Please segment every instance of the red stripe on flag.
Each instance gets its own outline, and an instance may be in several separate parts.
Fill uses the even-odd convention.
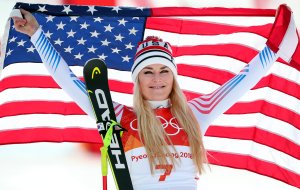
[[[116,92],[124,93],[129,94],[133,94],[133,91],[134,87],[133,83],[129,82],[123,82],[115,80],[110,80],[108,81],[110,90]]]
[[[277,179],[294,186],[300,188],[300,180],[299,182],[300,175],[283,168],[272,163],[255,158],[250,155],[241,155],[222,152],[209,151],[210,156],[209,157],[209,163],[229,167],[241,169],[246,169],[253,172],[271,177]],[[215,160],[214,157],[218,158],[220,160]]]
[[[178,64],[177,66],[179,75],[184,76],[185,76],[208,81],[221,85],[223,84],[235,76],[236,75],[232,73],[227,71],[221,70],[215,68],[211,68],[203,66],[194,66],[182,64]],[[264,77],[251,89],[256,89],[266,87],[272,88],[273,89],[295,97],[295,98],[300,99],[300,95],[298,91],[300,88],[300,84],[290,81],[280,77],[273,74],[270,74],[265,77]]]
[[[300,147],[296,144],[283,137],[260,129],[255,127],[232,127],[228,126],[224,127],[216,126],[211,126],[208,130],[205,135],[210,136],[237,139],[251,140],[252,139],[256,142],[266,145],[286,153],[296,158],[300,159]],[[45,113],[68,115],[84,115],[83,111],[74,103],[51,102],[41,101],[28,101],[26,102],[21,102],[7,103],[0,106],[1,110],[5,110],[5,112],[1,112],[0,117],[23,115],[24,114],[47,114]],[[272,106],[266,102],[265,109],[260,113],[272,116],[272,112],[277,112],[283,113],[273,117],[283,121],[285,120],[292,125],[299,127],[300,120],[299,122],[296,118],[300,116],[298,116],[294,113],[284,113],[289,110],[286,110],[279,107],[274,110]],[[251,107],[258,109],[260,108],[252,104],[254,103],[237,103],[233,109],[242,111],[234,114],[242,114],[243,110],[247,110]],[[87,139],[82,142],[94,142],[93,138],[91,139]],[[233,113],[231,108],[227,113]],[[248,112],[254,111],[258,110],[253,109]],[[22,135],[24,139],[28,137]],[[21,138],[19,143],[23,142]],[[41,140],[44,136],[40,136]],[[59,138],[55,138],[59,141],[60,143]],[[63,107],[66,109],[59,109]],[[291,120],[292,117],[295,120]],[[58,130],[63,130],[61,129],[55,129]],[[260,101],[263,103],[265,101]],[[17,107],[20,109],[15,109]],[[59,131],[61,133],[65,132]],[[28,129],[29,131],[32,129]],[[15,139],[15,143],[17,142]]]
[[[211,8],[204,8],[198,9],[200,8],[182,7],[159,7],[155,8],[151,8],[151,15],[152,17],[175,16],[265,16],[274,17],[276,12],[276,10],[272,9],[257,9],[237,8],[223,8],[219,7]]]
[[[299,72],[300,70],[300,45],[298,45],[296,49],[294,54],[293,54],[291,62],[290,61],[290,66],[296,68]]]
[[[262,78],[252,89],[256,89],[266,87],[268,87],[279,91],[294,97],[298,99],[300,99],[300,92],[299,94],[300,84],[299,84],[296,83],[285,79],[275,75],[271,74],[267,76]]]
[[[266,38],[267,38],[269,33],[272,26],[272,24],[268,24],[260,26],[237,26],[225,24],[221,24],[209,22],[201,21],[184,20],[168,18],[151,18],[151,17],[147,19],[146,26],[147,29],[151,29],[164,31],[169,32],[184,34],[192,34],[197,35],[195,34],[208,35],[212,35],[229,34],[241,32],[245,32],[257,34]],[[192,26],[194,27],[189,27]]]
[[[183,64],[178,64],[178,73],[183,76],[191,77],[197,79],[206,80],[220,85],[223,84],[234,76],[231,72],[220,70],[214,68],[210,68],[202,66],[194,66]],[[14,88],[60,88],[51,77],[47,76],[36,76],[20,75],[18,76],[6,77],[1,81],[0,92],[1,92],[7,89]],[[297,90],[300,89],[300,85],[296,83],[272,74],[270,74],[262,79],[256,86],[251,89],[256,89],[265,87],[269,87],[300,99],[300,95]],[[118,92],[130,94],[134,93],[133,92],[133,83],[129,82],[123,82],[115,80],[109,80],[109,85],[111,90]],[[195,95],[199,95],[196,92]],[[80,79],[83,80],[83,78]]]
[[[40,101],[23,101],[25,102],[13,102],[0,105],[1,110],[5,110],[5,112],[1,112],[0,117],[21,114],[27,114],[36,112],[39,113],[45,113],[48,111],[41,109],[42,105],[45,106],[52,111],[49,113],[56,113],[65,115],[70,114],[83,114],[83,111],[76,105],[74,103],[43,101],[43,105]],[[300,123],[296,118],[300,116],[292,111],[262,100],[249,103],[238,103],[229,109],[226,113],[249,113],[260,112],[264,114],[290,123],[299,129]],[[45,76],[16,76],[14,77],[8,77],[3,80],[0,92],[6,89],[17,88],[59,88],[59,86],[53,81],[51,77]],[[253,89],[256,89],[265,87],[269,87],[300,99],[298,91],[300,88],[298,84],[297,84],[274,75],[269,75],[261,80]],[[198,69],[200,70],[194,69],[187,69],[189,76],[194,77],[201,76],[202,81],[212,79],[206,74],[212,73],[211,76],[216,76],[213,82],[221,84],[233,76],[218,75],[224,72],[216,72],[216,70],[210,69]],[[109,80],[109,84],[112,91],[129,94],[132,94],[133,90],[133,84],[128,82],[124,82],[113,80]],[[197,98],[201,94],[194,92],[184,91],[188,99]],[[61,112],[57,109],[63,110]],[[184,75],[184,72],[180,73]],[[31,103],[33,105],[27,105]]]
[[[248,63],[250,61],[257,55],[258,51],[250,48],[241,44],[219,44],[217,45],[203,45],[189,46],[181,47],[173,46],[172,48],[174,57],[176,57],[185,55],[208,55],[225,56],[233,58],[240,61]]]
[[[300,120],[298,119],[300,116],[296,113],[291,110],[284,108],[264,100],[256,100],[258,101],[246,102],[248,103],[240,102],[239,102],[233,105],[230,109],[225,112],[227,114],[239,114],[256,113],[260,113],[273,118],[281,120],[292,125],[296,128],[300,130]]]
[[[178,65],[178,73],[183,76],[186,76],[203,80],[207,80],[220,85],[223,84],[234,76],[234,75],[228,72],[223,71],[219,71],[216,69],[208,68],[197,66],[186,66],[182,67],[182,65]],[[256,86],[251,89],[257,89],[267,87],[274,89],[294,97],[300,99],[300,95],[297,90],[300,89],[300,85],[293,82],[272,74],[271,74],[263,78]],[[117,81],[118,80],[109,80],[109,84],[112,91],[130,94],[134,93],[133,92],[133,83]],[[191,92],[185,91],[188,95],[193,97],[187,98],[189,99],[194,98],[199,96],[200,94],[195,92]]]
[[[258,54],[258,50],[253,49],[247,46],[240,44],[219,44],[215,45],[201,45],[180,47],[176,46],[172,46],[173,55],[175,58],[180,56],[193,55],[211,55],[229,57],[243,62],[248,63]],[[276,61],[280,61],[279,62],[290,66],[289,64],[284,61],[280,58]]]
[[[300,180],[299,182],[300,175],[278,166],[273,163],[268,162],[255,158],[254,158],[249,155],[241,155],[226,153],[222,152],[208,151],[211,156],[209,156],[209,162],[212,164],[229,167],[241,169],[245,169],[253,172],[271,177],[279,180],[294,186],[300,188]],[[213,157],[217,157],[220,161],[214,159]]]
[[[101,138],[97,130],[96,123],[95,125],[95,129],[84,129],[72,126],[63,129],[47,128],[49,127],[37,126],[33,130],[32,128],[28,128],[12,130],[1,131],[0,136],[0,144],[18,144],[22,143],[41,142],[77,142],[75,139],[78,139],[78,143],[79,142],[102,143]]]
[[[82,5],[92,5],[107,6],[116,6],[116,1],[114,0],[107,0],[103,1],[95,0],[87,0],[89,1],[85,0],[63,0],[63,4],[67,4]]]
[[[273,25],[271,30],[270,35],[268,38],[267,44],[271,49],[276,51],[275,53],[277,52],[280,45],[286,32],[289,25],[292,17],[292,14],[285,5],[281,5],[279,9],[280,12],[277,13],[278,16]],[[284,12],[286,13],[281,13]]]
[[[29,114],[50,114],[71,115],[86,115],[76,103],[72,102],[68,102],[48,101],[36,101],[32,100],[34,101],[20,101],[4,103],[5,104],[0,105],[0,110],[5,110],[0,112],[0,118],[2,117],[15,116]]]
[[[235,139],[247,140],[251,140],[260,144],[262,144],[280,151],[285,153],[297,159],[300,159],[300,146],[285,137],[275,134],[271,133],[270,131],[266,131],[257,127],[257,126],[242,127],[238,127],[224,126],[226,127],[219,126],[215,126],[211,125],[205,135],[206,136],[217,137]],[[222,131],[222,133],[219,132]]]
[[[28,75],[17,75],[19,76],[15,76],[7,77],[1,80],[0,92],[1,92],[7,89],[14,88],[20,88],[24,87],[31,88],[59,88],[59,87],[52,77],[48,76]]]
[[[52,77],[48,76],[40,76],[34,75],[30,76],[26,75],[19,75],[17,76],[8,77],[4,78],[1,82],[0,91],[1,92],[7,89],[18,88],[60,88],[58,84],[54,81]],[[133,87],[133,83],[126,82],[122,82],[111,80],[109,80],[109,86],[114,89],[113,90],[113,91],[131,94],[133,91],[132,92]],[[82,77],[79,78],[83,81],[84,81]]]
[[[45,114],[49,113],[53,114],[70,115],[86,115],[74,102],[68,103],[64,102],[44,101],[23,101],[21,102],[11,102],[0,105],[0,110],[5,110],[0,112],[0,117],[14,116],[28,114]],[[299,118],[299,114],[292,111],[273,104],[263,100],[256,101],[247,103],[237,103],[233,106],[227,111],[224,113],[229,114],[236,114],[255,113],[259,113],[281,120],[294,126],[295,128],[300,129],[300,121],[296,118]]]

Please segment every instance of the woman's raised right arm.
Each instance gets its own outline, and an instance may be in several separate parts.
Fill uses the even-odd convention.
[[[91,117],[95,119],[94,113],[84,84],[70,69],[68,65],[65,61],[55,49],[46,37],[40,27],[37,21],[33,15],[29,12],[24,10],[20,10],[24,18],[17,17],[13,17],[15,29],[20,32],[26,34],[31,37],[31,41],[34,45],[48,71],[59,86],[77,103],[79,107]]]

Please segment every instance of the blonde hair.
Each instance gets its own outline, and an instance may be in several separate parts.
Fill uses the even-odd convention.
[[[169,137],[166,133],[163,127],[157,127],[162,125],[162,124],[155,114],[148,101],[144,99],[140,90],[139,85],[139,81],[137,80],[134,86],[133,106],[137,117],[138,125],[138,132],[146,150],[148,157],[151,171],[153,174],[154,166],[157,164],[163,164],[161,165],[169,164],[167,159],[167,155],[172,155],[170,149],[168,145],[176,152],[176,150]],[[174,77],[173,87],[171,92],[169,96],[171,103],[171,112],[176,119],[187,135],[190,148],[192,155],[193,162],[196,166],[197,170],[200,174],[204,172],[204,163],[207,162],[206,154],[202,140],[202,136],[199,124],[194,115],[189,107],[185,96],[180,88],[178,83]],[[173,165],[178,164],[172,156],[169,157]]]

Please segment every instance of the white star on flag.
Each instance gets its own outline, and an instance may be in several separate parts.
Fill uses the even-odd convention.
[[[63,24],[62,21],[58,24],[57,25],[57,30],[61,29],[64,30],[64,26],[67,24]]]
[[[16,41],[17,37],[12,37],[9,41],[9,43],[14,42]]]
[[[78,45],[83,44],[81,45],[85,45],[85,42],[88,40],[84,40],[82,36],[80,40],[76,40],[78,41]]]
[[[112,8],[112,11],[116,11],[117,14],[120,10],[123,10],[119,7],[116,6]]]
[[[69,45],[68,47],[63,49],[65,49],[65,52],[72,53],[72,50],[75,48],[71,48]]]
[[[47,21],[45,22],[49,22],[49,21],[53,22],[53,19],[56,17],[54,16],[50,15],[46,17]]]
[[[96,10],[97,11],[95,8],[95,6],[88,6],[89,10],[88,8],[87,12],[91,12],[92,16]]]
[[[100,17],[97,17],[92,19],[94,19],[94,22],[100,22],[100,24],[102,20],[105,20]]]
[[[122,51],[120,50],[116,47],[117,48],[111,48],[112,52],[112,53],[116,53],[119,54],[119,51]]]
[[[128,57],[128,55],[127,55],[124,57],[122,56],[123,61],[121,62],[130,62],[128,61],[132,58]]]
[[[71,16],[70,19],[70,21],[74,21],[77,22],[77,19],[80,17],[76,16]]]
[[[133,47],[136,47],[132,45],[131,42],[129,44],[125,44],[126,48],[127,49],[131,49],[132,51]]]
[[[78,53],[79,54],[75,55],[75,59],[81,59],[83,55],[84,54]]]
[[[70,7],[70,5],[66,6],[64,6],[64,10],[61,12],[66,12],[64,13],[69,14],[69,12],[73,12],[72,11]]]
[[[100,56],[99,54],[99,59],[101,59],[105,61],[105,59],[109,56],[105,56],[103,52]]]
[[[51,35],[54,33],[50,33],[49,29],[45,34],[47,38],[51,38]]]
[[[139,31],[137,30],[133,27],[132,29],[129,29],[129,34],[137,35],[135,34]]]
[[[101,41],[102,45],[103,46],[107,46],[112,42],[110,42],[106,39],[103,41]]]
[[[18,46],[25,46],[23,45],[27,42],[25,41],[22,39],[22,40],[18,42]]]
[[[91,52],[96,53],[94,52],[98,49],[96,48],[94,48],[93,45],[89,48],[88,47],[88,52]]]
[[[14,51],[12,50],[10,48],[6,54],[6,56],[12,55],[10,54]]]
[[[100,33],[99,33],[95,30],[94,32],[89,32],[91,33],[91,37],[96,37],[97,39],[99,34],[100,36]]]
[[[105,27],[105,32],[110,31],[108,32],[112,32],[112,29],[115,27],[111,27],[110,23],[109,25],[103,27]]]
[[[68,33],[67,31],[68,37],[69,39],[69,37],[73,37],[75,36],[73,35],[77,33],[75,32],[71,29]]]
[[[31,48],[27,48],[27,52],[34,52],[35,49],[32,44],[30,47]]]
[[[144,9],[144,7],[136,7],[136,9],[143,11]]]
[[[62,45],[63,41],[59,40],[61,39],[59,38],[53,42],[56,42],[54,43],[60,46]]]
[[[119,41],[122,42],[122,40],[124,37],[120,34],[116,36],[115,34],[115,41]]]
[[[121,25],[125,26],[126,22],[129,22],[127,21],[123,18],[122,20],[118,20],[119,24],[120,25]]]
[[[47,6],[45,5],[43,6],[37,6],[39,7],[38,11],[43,12],[47,12],[47,11],[45,7]]]
[[[90,25],[85,22],[83,23],[85,24],[80,24],[81,26],[80,30],[81,29],[87,29]]]

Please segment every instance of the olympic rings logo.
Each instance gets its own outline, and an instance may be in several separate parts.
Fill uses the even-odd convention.
[[[162,124],[162,126],[165,130],[169,136],[174,136],[178,134],[182,128],[180,127],[179,126],[175,121],[175,117],[172,117],[168,122],[164,117],[160,116],[157,116],[155,117],[159,118]],[[130,128],[135,131],[139,130],[133,126],[137,126],[137,119],[135,119],[130,122]],[[175,129],[175,132],[173,133],[168,133],[166,130],[166,128],[169,126]]]

